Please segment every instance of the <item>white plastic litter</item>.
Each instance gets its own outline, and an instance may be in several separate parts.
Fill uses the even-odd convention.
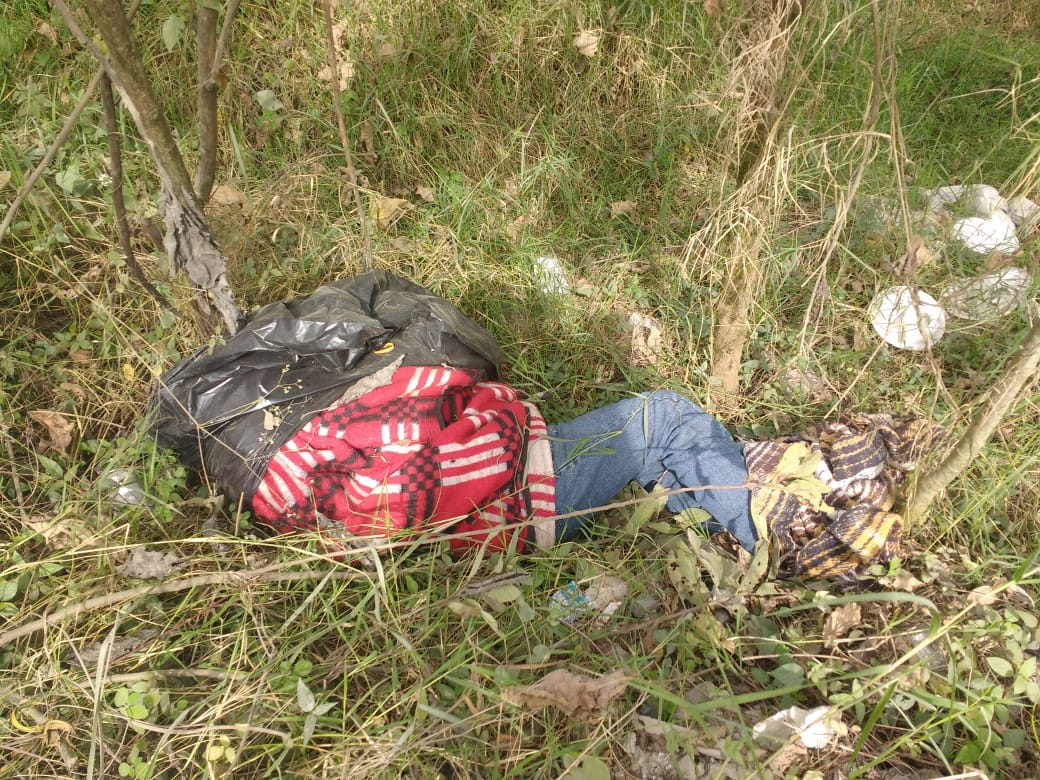
[[[996,319],[1010,313],[1022,303],[1031,281],[1031,276],[1023,269],[1016,267],[1006,267],[987,274],[965,280],[959,280],[947,285],[940,294],[940,299],[948,312],[958,318],[975,321],[986,321]]]
[[[968,217],[956,221],[953,226],[953,237],[971,251],[984,255],[996,252],[1011,254],[1018,252],[1020,246],[1013,220],[1005,211],[997,210],[987,217]]]
[[[544,294],[552,296],[569,294],[570,287],[563,269],[558,260],[551,256],[540,256],[535,259],[535,275],[538,286]]]
[[[928,211],[933,214],[948,213],[950,206],[961,204],[961,213],[972,213],[981,217],[988,217],[997,211],[1007,211],[1009,203],[995,187],[983,185],[948,185],[925,191],[928,201]]]
[[[869,304],[868,313],[873,328],[887,343],[898,348],[918,351],[930,349],[945,333],[946,313],[934,298],[925,292],[905,286],[896,286],[880,292]]]
[[[1025,197],[1019,197],[1011,200],[1008,206],[1008,213],[1014,223],[1022,234],[1029,232],[1040,222],[1040,205]]]
[[[843,722],[839,713],[826,706],[817,707],[809,710],[793,706],[758,722],[753,728],[756,741],[768,740],[789,741],[793,738],[809,749],[823,749],[848,732],[848,728]]]

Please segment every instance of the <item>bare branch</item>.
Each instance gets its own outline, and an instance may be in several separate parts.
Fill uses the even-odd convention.
[[[209,200],[215,177],[217,149],[217,81],[211,77],[215,70],[215,62],[217,11],[200,3],[196,13],[196,37],[198,80],[197,109],[199,128],[199,158],[195,179],[195,194],[199,206],[203,207]]]
[[[364,241],[366,265],[370,270],[373,266],[373,255],[370,234],[357,180],[341,105],[339,87],[339,74],[330,0],[323,0],[323,6],[326,29],[326,34],[334,110],[337,118],[338,129],[346,161],[348,178],[351,185]]]
[[[129,270],[138,282],[160,305],[176,314],[178,313],[163,297],[145,275],[138,262],[132,247],[130,231],[123,195],[123,175],[121,151],[111,80],[105,74],[101,81],[101,99],[105,116],[108,146],[110,161],[111,192],[116,219],[118,237]]]
[[[954,447],[935,468],[918,479],[913,497],[905,513],[907,527],[921,518],[937,496],[967,468],[989,440],[1026,385],[1037,378],[1037,370],[1040,365],[1040,320],[1036,320],[1030,328],[1016,356],[995,384],[989,391],[985,402]]]

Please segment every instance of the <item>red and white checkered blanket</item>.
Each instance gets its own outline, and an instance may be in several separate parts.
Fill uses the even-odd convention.
[[[468,371],[439,366],[397,368],[388,384],[317,414],[281,448],[269,464],[251,505],[256,518],[282,532],[324,529],[333,535],[378,539],[409,528],[417,533],[435,526],[447,533],[476,532],[451,539],[455,549],[488,542],[493,549],[505,549],[520,526],[518,545],[550,546],[554,540],[555,495],[550,452],[545,423],[538,410],[515,389],[497,382],[478,381]]]

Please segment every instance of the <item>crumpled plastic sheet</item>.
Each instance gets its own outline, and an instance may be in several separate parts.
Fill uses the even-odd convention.
[[[184,464],[204,471],[232,502],[244,495],[247,507],[271,457],[310,417],[334,404],[354,383],[396,362],[408,365],[450,365],[473,370],[486,378],[496,378],[502,354],[493,336],[447,301],[419,285],[381,270],[325,284],[307,296],[264,306],[249,317],[241,330],[216,348],[203,347],[161,376],[150,411],[158,444],[175,450]]]

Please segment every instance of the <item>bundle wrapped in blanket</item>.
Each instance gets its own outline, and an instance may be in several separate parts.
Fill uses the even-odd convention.
[[[820,424],[798,436],[744,445],[752,492],[752,511],[759,534],[773,538],[779,549],[781,575],[810,579],[854,576],[874,563],[890,561],[898,552],[902,530],[901,516],[893,512],[901,485],[923,455],[940,443],[946,434],[941,427],[928,420],[880,414],[855,414],[837,421]]]

